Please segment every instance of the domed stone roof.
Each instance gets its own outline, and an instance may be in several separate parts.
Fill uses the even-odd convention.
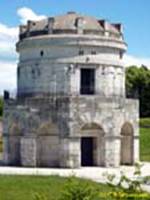
[[[103,30],[103,28],[100,24],[94,17],[84,16],[78,14],[74,12],[69,12],[65,15],[59,16],[56,16],[54,19],[54,29],[76,29],[77,25],[77,20],[80,20],[80,18],[82,23],[82,27],[85,31],[86,29],[89,30]]]
[[[76,30],[77,26],[77,21],[80,20],[82,21],[82,28],[85,30],[103,30],[103,28],[99,22],[94,17],[84,16],[78,14],[74,12],[68,12],[67,14],[54,17],[55,18],[50,18],[53,19],[53,30],[59,30],[57,29],[65,30],[69,29],[72,30]],[[45,29],[48,23],[48,19],[44,19],[44,20],[33,22],[32,30],[40,30]]]
[[[20,38],[23,38],[33,36],[48,34],[53,34],[68,33],[72,33],[76,34],[81,32],[80,31],[81,29],[83,34],[91,34],[89,33],[96,34],[102,34],[106,31],[120,35],[121,31],[121,25],[119,24],[112,24],[104,20],[97,20],[96,18],[89,16],[81,15],[74,12],[68,12],[67,14],[48,18],[40,21],[28,21],[28,22],[27,26],[20,26]]]

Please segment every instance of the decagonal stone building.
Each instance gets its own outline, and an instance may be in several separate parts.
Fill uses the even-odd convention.
[[[131,165],[139,160],[138,105],[138,100],[126,99],[125,88],[125,68],[122,59],[127,47],[123,37],[122,24],[112,24],[106,21],[87,16],[83,16],[74,12],[70,12],[61,16],[52,17],[39,21],[28,21],[27,25],[20,27],[19,41],[16,46],[19,54],[19,60],[17,74],[18,88],[16,100],[12,99],[5,92],[4,129],[3,135],[4,147],[4,161],[6,165],[13,165],[47,167],[67,167],[76,168],[82,166],[118,166],[122,164],[127,164]]]

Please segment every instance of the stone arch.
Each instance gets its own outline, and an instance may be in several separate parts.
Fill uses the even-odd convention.
[[[92,129],[102,129],[102,127],[98,124],[94,122],[90,123],[88,123],[84,124],[81,128],[81,130]]]
[[[42,136],[43,135],[48,135],[46,136],[54,135],[58,135],[58,129],[56,125],[50,121],[46,122],[43,122],[40,126],[37,131],[37,134]]]
[[[120,163],[123,165],[132,165],[133,163],[134,146],[134,130],[132,124],[128,122],[125,122],[122,127],[121,130],[121,146],[120,159]]]
[[[33,113],[28,113],[24,119],[24,124],[26,131],[25,135],[26,134],[31,133],[36,133],[36,132],[38,129],[40,123],[40,119],[39,116]]]
[[[82,124],[81,128],[80,128],[82,136],[84,133],[84,131],[86,135],[86,131],[90,131],[93,130],[95,134],[99,135],[100,134],[104,136],[105,133],[104,130],[101,125],[97,124],[99,123],[91,122],[93,123],[88,123]]]
[[[121,135],[126,136],[133,136],[133,127],[131,123],[128,122],[124,123],[124,124],[121,129]]]
[[[55,167],[58,166],[59,158],[59,134],[57,125],[55,124],[50,120],[51,121],[48,121],[42,122],[37,131],[37,136],[38,134],[37,141],[37,166],[44,167],[51,166]]]
[[[92,160],[88,163],[91,163],[89,166],[93,165],[96,166],[104,166],[105,164],[105,142],[104,137],[105,133],[104,130],[100,124],[93,122],[91,123],[86,123],[82,125],[80,131],[81,131],[80,136],[81,134],[80,142],[81,148],[81,164],[82,166],[87,166],[89,165],[88,164],[86,165],[86,161],[84,163],[84,158],[86,159],[87,156],[87,160],[89,158],[88,157]],[[86,155],[86,153],[90,155]],[[87,163],[89,162],[87,161]]]
[[[10,157],[8,158],[10,158],[9,163],[11,165],[20,165],[21,161],[20,148],[20,139],[22,135],[22,130],[20,124],[16,122],[12,122],[12,123],[9,128],[9,137],[7,137],[7,145],[9,145],[4,147],[4,152],[7,152]]]
[[[9,128],[9,135],[13,136],[17,135],[15,136],[21,136],[22,130],[21,132],[21,128],[19,124],[14,122],[14,124],[13,122]]]

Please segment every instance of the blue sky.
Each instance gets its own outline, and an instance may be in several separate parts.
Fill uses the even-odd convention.
[[[125,58],[127,64],[144,64],[150,66],[150,0],[95,0],[73,0],[75,1],[67,0],[12,0],[14,1],[6,0],[1,0],[0,3],[0,93],[4,88],[9,89],[14,89],[16,86],[16,77],[17,55],[15,52],[15,44],[17,40],[17,36],[18,32],[17,26],[21,23],[25,22],[29,19],[41,19],[45,16],[52,16],[65,13],[68,11],[74,11],[78,12],[82,14],[91,15],[101,19],[103,18],[108,20],[111,22],[119,22],[123,23],[124,27],[124,31],[125,39],[128,45],[128,50],[127,55]]]

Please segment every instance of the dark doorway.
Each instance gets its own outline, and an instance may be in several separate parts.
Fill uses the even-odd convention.
[[[83,68],[81,70],[81,81],[80,86],[81,84],[80,89],[80,93],[83,94],[87,94],[87,95],[89,94],[90,95],[95,93],[95,69]]]
[[[82,138],[81,139],[81,165],[84,166],[93,166],[94,162],[93,164],[93,138],[89,137],[84,137]]]

